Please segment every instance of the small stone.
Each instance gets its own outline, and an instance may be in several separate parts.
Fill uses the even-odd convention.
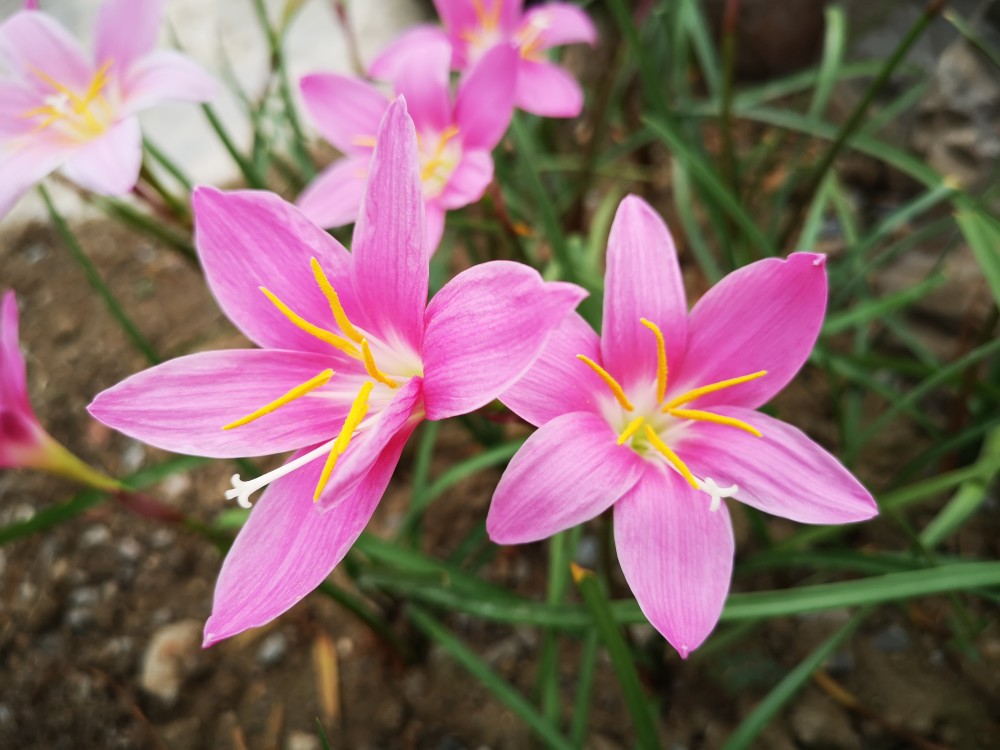
[[[164,479],[160,484],[160,490],[164,498],[168,500],[174,500],[178,498],[189,490],[191,486],[191,479],[187,474],[181,473],[175,473]]]
[[[170,528],[157,528],[152,534],[150,538],[151,545],[158,550],[172,545],[176,539],[176,534]]]
[[[141,443],[132,441],[125,449],[122,454],[121,461],[122,470],[126,473],[132,473],[138,470],[141,466],[146,456],[146,449]]]
[[[67,626],[72,630],[76,632],[84,631],[94,624],[96,619],[94,610],[88,607],[74,607],[67,611],[64,619]]]
[[[282,633],[278,632],[270,635],[265,638],[258,649],[256,657],[259,664],[266,667],[274,666],[280,662],[284,657],[287,651],[288,643],[286,636]]]
[[[884,653],[896,653],[906,651],[912,644],[912,640],[908,632],[901,626],[897,623],[893,623],[879,632],[873,637],[872,642],[873,647],[877,650]]]
[[[200,649],[202,625],[198,620],[188,619],[166,625],[154,633],[143,657],[140,678],[140,685],[143,690],[169,705],[175,702],[184,681],[196,668],[200,659]]]
[[[855,669],[856,663],[854,656],[849,650],[841,650],[836,652],[828,659],[826,667],[827,671],[833,675],[844,675],[850,673]]]
[[[300,731],[292,731],[287,736],[285,744],[285,750],[320,750],[321,744],[319,737],[313,734]]]
[[[581,539],[576,551],[576,563],[585,568],[594,569],[598,566],[599,550],[600,546],[596,536],[589,534],[585,534]]]
[[[112,536],[111,532],[105,524],[96,524],[85,529],[79,538],[79,543],[80,547],[85,549],[105,544],[111,540]]]
[[[144,554],[144,547],[133,537],[126,537],[118,543],[118,552],[120,557],[127,562],[135,562]]]

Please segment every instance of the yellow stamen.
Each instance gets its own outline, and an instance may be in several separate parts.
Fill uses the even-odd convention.
[[[356,359],[362,359],[356,347],[348,340],[313,324],[300,317],[265,287],[259,288],[277,308],[295,326],[350,356]]]
[[[334,374],[333,369],[327,369],[305,382],[296,386],[280,397],[243,417],[223,426],[222,430],[227,430],[242,426],[252,422],[259,418],[271,413],[283,406],[328,383]]]
[[[359,135],[351,138],[351,144],[361,147],[367,147],[374,148],[376,144],[376,137],[371,135]]]
[[[578,353],[577,358],[592,368],[597,375],[604,381],[620,404],[627,411],[632,411],[635,409],[628,399],[621,386],[607,371],[587,356]]]
[[[680,418],[708,422],[735,427],[758,437],[762,436],[761,432],[751,425],[743,421],[734,418],[700,410],[672,409],[669,413],[673,416]]]
[[[459,130],[457,126],[451,125],[440,134],[439,139],[434,152],[424,165],[421,172],[421,180],[425,181],[431,178],[435,173],[438,168],[443,162],[442,155],[449,141],[459,134]]]
[[[663,442],[649,424],[645,424],[645,433],[650,442],[678,471],[688,482],[693,488],[698,489],[698,483],[694,476],[678,455]]]
[[[618,445],[622,445],[630,439],[638,430],[643,424],[645,418],[640,416],[631,421],[625,428],[619,436],[617,440]]]
[[[668,367],[664,337],[660,328],[654,323],[644,318],[641,318],[641,323],[651,330],[656,337],[657,343],[657,402],[660,403],[664,400],[667,386],[668,371]]]
[[[361,342],[363,361],[367,372],[373,379],[392,388],[397,388],[400,384],[379,370],[376,364],[367,340],[362,340]]]
[[[316,258],[312,258],[310,262],[314,277],[327,299],[334,317],[338,325],[347,338],[356,343],[361,343],[364,337],[354,327],[347,316],[340,302],[339,297]]]
[[[667,412],[702,396],[760,378],[767,374],[767,370],[762,370],[757,372],[743,376],[722,381],[697,388],[687,392],[673,399],[662,407],[662,411]]]
[[[487,30],[493,30],[498,26],[502,5],[502,0],[495,0],[490,5],[490,9],[488,12],[483,5],[483,0],[473,0],[475,13],[483,28]]]
[[[368,400],[374,385],[371,381],[366,381],[360,390],[353,403],[342,428],[336,439],[324,466],[318,483],[314,493],[314,502],[318,501],[340,456],[346,450],[355,431],[368,412]]]

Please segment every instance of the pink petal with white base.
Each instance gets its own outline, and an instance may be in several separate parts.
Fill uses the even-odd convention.
[[[576,355],[583,355],[596,362],[600,362],[599,337],[586,321],[576,313],[571,313],[562,320],[547,339],[542,352],[525,374],[509,389],[500,395],[500,400],[513,411],[528,422],[539,427],[561,415],[572,412],[598,412],[597,394],[604,395],[607,388],[593,370],[578,359]]]
[[[348,314],[352,315],[348,253],[339,243],[311,222],[298,209],[271,193],[256,191],[237,191],[226,193],[204,186],[194,191],[195,241],[209,286],[223,310],[234,324],[258,346],[333,354],[332,347],[293,325],[259,289],[264,286],[306,320],[329,330],[337,330],[328,301],[316,283],[310,267],[310,259],[315,257],[340,295]]]
[[[547,49],[568,44],[583,43],[594,45],[597,40],[597,33],[593,23],[587,14],[577,6],[566,3],[553,2],[544,4],[529,10],[525,14],[520,25],[521,29],[538,29],[539,49]]]
[[[95,58],[98,65],[102,65],[105,61],[113,60],[112,74],[120,79],[125,77],[134,62],[151,52],[156,45],[166,0],[105,0],[98,11],[95,33]]]
[[[251,349],[205,352],[174,359],[132,376],[98,395],[88,410],[103,423],[134,438],[172,452],[222,458],[272,454],[296,449],[335,436],[350,407],[351,398],[331,398],[330,388],[321,387],[252,422],[232,429],[223,429],[329,369],[335,369],[337,364],[322,355],[298,352]],[[337,386],[338,376],[334,373],[330,386]]]
[[[756,427],[763,435],[759,438],[728,426],[701,422],[688,428],[677,450],[697,476],[714,478],[719,485],[736,485],[738,489],[734,498],[765,512],[802,523],[823,524],[851,523],[869,519],[879,513],[873,497],[838,460],[795,427],[761,413],[746,408],[713,406],[714,413],[743,421]]]
[[[668,369],[675,371],[679,369],[687,341],[687,310],[683,281],[672,237],[659,215],[641,198],[631,194],[621,202],[612,225],[608,244],[601,346],[604,366],[627,389],[634,384],[647,382],[657,374],[657,340],[654,332],[641,322],[645,318],[658,326],[665,340]]]
[[[644,614],[650,622],[684,658],[701,644],[717,624],[727,595],[733,568],[734,538],[728,512],[724,504],[712,512],[704,494],[691,488],[678,473],[670,469],[648,466],[642,478],[614,507],[615,544],[623,573]]]
[[[6,62],[8,68],[16,73],[35,90],[46,95],[54,93],[53,87],[38,75],[37,71],[42,71],[52,79],[75,90],[87,90],[95,69],[77,41],[49,15],[38,11],[23,11],[13,15],[0,26],[0,61]]]
[[[427,328],[423,352],[425,406],[428,419],[442,419],[474,410],[487,404],[513,385],[538,356],[548,335],[587,293],[573,284],[543,281],[538,272],[522,264],[504,261],[493,261],[470,268],[452,279],[433,299],[426,309]]]
[[[123,111],[130,115],[158,104],[176,102],[209,102],[219,94],[220,88],[216,79],[189,58],[175,51],[163,50],[150,53],[139,60],[131,67],[123,83]]]
[[[110,128],[107,132],[85,144],[63,167],[64,174],[73,182],[88,190],[105,195],[122,195],[130,192],[138,180],[142,158],[142,137],[137,117],[129,117]]]
[[[390,106],[382,120],[353,237],[351,258],[354,266],[354,283],[361,326],[385,341],[396,341],[406,345],[414,352],[420,352],[423,335],[423,317],[428,294],[429,256],[424,214],[424,202],[419,170],[416,134],[403,98],[397,98]],[[353,321],[355,314],[348,310]]]
[[[531,436],[517,453],[502,476],[492,499],[486,524],[491,539],[498,544],[515,544],[537,541],[596,517],[632,488],[642,475],[645,463],[631,449],[617,445],[616,436],[603,418],[595,414],[578,412],[560,416],[547,423]]]
[[[381,121],[389,104],[389,99],[375,87],[356,78],[334,74],[314,74],[303,77],[299,83],[306,109],[313,123],[324,139],[346,154],[362,154],[370,158],[371,149]]]
[[[333,162],[310,183],[295,202],[305,216],[320,227],[328,228],[342,226],[356,221],[360,207],[370,156],[362,157],[346,157]]]
[[[486,53],[463,79],[458,90],[455,108],[455,120],[460,132],[464,148],[491,151],[500,141],[507,129],[514,109],[514,96],[518,73],[518,54],[515,48],[507,43],[496,46]]]
[[[313,492],[322,468],[322,461],[314,462],[275,481],[258,502],[227,555],[217,582],[211,615],[205,625],[204,647],[210,646],[247,629],[263,625],[287,611],[323,582],[345,555],[366,526],[386,489],[409,433],[400,433],[374,462],[372,469],[351,495],[330,512],[320,513],[313,502]]]
[[[787,260],[767,259],[750,264],[728,275],[700,299],[691,312],[688,323],[689,343],[683,367],[676,382],[678,391],[766,370],[768,374],[752,381],[710,394],[692,402],[692,408],[703,408],[717,404],[733,405],[754,408],[764,404],[787,385],[808,358],[821,328],[826,306],[827,292],[825,256],[809,253],[793,253]]]
[[[520,63],[515,96],[515,106],[527,112],[544,117],[569,118],[578,116],[583,109],[583,92],[578,81],[562,68],[549,62],[522,59]]]

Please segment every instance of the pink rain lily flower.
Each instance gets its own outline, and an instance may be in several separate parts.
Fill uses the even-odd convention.
[[[213,78],[184,56],[173,51],[154,51],[165,0],[105,0],[97,17],[93,60],[86,54],[77,42],[53,17],[36,10],[23,10],[0,24],[0,59],[7,71],[0,75],[0,218],[7,213],[22,194],[59,167],[70,180],[95,193],[117,195],[130,191],[137,182],[141,164],[142,144],[137,112],[165,102],[209,101],[218,88]]]
[[[30,402],[27,389],[25,360],[20,350],[18,311],[14,292],[7,290],[0,301],[0,468],[26,468],[47,471],[99,489],[110,490],[121,489],[119,483],[89,467],[48,434],[38,421]]]
[[[281,468],[246,482],[236,475],[226,496],[248,506],[250,494],[266,486],[222,567],[204,637],[206,646],[279,616],[323,581],[361,533],[385,490],[407,438],[422,419],[438,420],[475,410],[492,401],[531,365],[552,328],[575,307],[586,292],[568,283],[545,283],[532,268],[509,262],[489,262],[460,273],[428,303],[428,257],[415,132],[402,98],[390,105],[381,125],[350,253],[296,209],[270,193],[197,190],[194,195],[196,242],[208,283],[227,316],[262,349],[217,351],[184,356],[141,373],[100,394],[89,408],[94,416],[120,431],[167,450],[222,458],[297,451]]]
[[[495,45],[513,44],[519,53],[513,63],[517,68],[516,106],[525,111],[545,117],[576,117],[583,108],[583,95],[580,85],[565,69],[548,61],[545,53],[551,48],[574,43],[596,44],[596,29],[587,15],[575,5],[558,2],[548,3],[524,12],[521,0],[433,0],[444,26],[444,32],[433,26],[419,26],[405,33],[389,46],[370,68],[370,74],[377,78],[387,78],[397,67],[401,58],[418,54],[443,36],[452,44],[452,68],[469,75]]]
[[[435,251],[442,237],[446,212],[478,201],[493,178],[492,150],[502,138],[512,116],[516,52],[510,46],[499,46],[486,57],[477,73],[462,82],[452,103],[449,72],[450,46],[441,38],[399,67],[393,81],[396,93],[404,96],[417,131],[421,186],[425,202],[429,247]],[[333,74],[315,74],[302,78],[301,89],[308,112],[324,138],[345,154],[320,174],[298,198],[298,205],[311,220],[323,227],[334,227],[355,221],[378,126],[390,102],[377,88],[356,78]]]
[[[832,456],[792,426],[754,410],[778,393],[804,364],[820,331],[828,295],[824,256],[806,253],[756,262],[731,273],[707,293],[688,314],[681,273],[671,235],[658,215],[642,200],[631,195],[619,207],[609,238],[602,333],[600,337],[576,314],[563,321],[532,368],[501,400],[527,421],[539,427],[513,459],[497,487],[486,523],[491,538],[499,544],[530,543],[587,521],[614,505],[615,540],[622,571],[646,617],[684,658],[702,643],[718,621],[730,583],[734,550],[733,532],[724,499],[729,497],[770,513],[804,523],[835,524],[862,521],[878,513],[870,493]]]

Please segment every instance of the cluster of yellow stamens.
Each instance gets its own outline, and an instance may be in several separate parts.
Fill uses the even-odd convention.
[[[293,325],[347,355],[362,362],[371,380],[365,381],[354,400],[340,432],[335,439],[307,455],[313,458],[318,457],[317,451],[329,449],[329,453],[314,494],[314,500],[318,500],[339,458],[346,450],[353,436],[368,413],[370,397],[376,382],[395,390],[401,384],[378,368],[368,340],[352,323],[344,310],[337,293],[317,260],[313,257],[310,264],[315,280],[328,302],[339,333],[318,326],[302,318],[267,288],[260,287],[261,291]],[[223,426],[224,431],[248,424],[329,383],[335,372],[331,369],[326,369],[269,403],[238,419]],[[234,489],[227,492],[227,497],[240,499],[241,504],[249,505],[246,499],[249,494],[281,474],[277,473],[293,464],[288,464],[276,472],[272,472],[252,482],[242,483],[237,474],[233,479]]]
[[[517,44],[521,57],[528,60],[538,61],[543,58],[541,48],[543,32],[549,27],[549,19],[546,13],[539,11],[534,14],[529,22],[520,28],[514,36],[514,40]]]
[[[83,139],[89,139],[101,134],[109,127],[110,121],[105,110],[100,118],[93,110],[95,104],[107,110],[107,103],[103,96],[103,92],[110,80],[108,73],[113,61],[109,60],[97,70],[86,91],[81,94],[56,80],[41,70],[32,70],[36,76],[53,89],[53,94],[45,98],[45,105],[25,111],[20,117],[27,119],[43,117],[34,130],[41,131],[57,124],[66,127],[66,134]]]
[[[662,332],[656,324],[643,318],[640,322],[652,331],[656,340],[657,367],[656,396],[657,410],[653,415],[638,415],[629,420],[618,436],[618,444],[623,445],[640,435],[644,440],[640,443],[632,443],[632,448],[639,449],[648,444],[668,461],[693,488],[705,491],[713,497],[713,504],[717,504],[717,491],[721,489],[711,481],[698,479],[675,452],[661,438],[654,421],[657,414],[665,414],[680,420],[701,421],[734,427],[760,438],[761,433],[753,426],[741,420],[702,410],[683,408],[687,404],[703,396],[757,379],[767,374],[765,370],[695,388],[667,401],[668,369],[665,340]],[[582,354],[576,356],[586,364],[603,380],[622,409],[629,414],[637,410],[623,388],[610,373],[590,358]]]

